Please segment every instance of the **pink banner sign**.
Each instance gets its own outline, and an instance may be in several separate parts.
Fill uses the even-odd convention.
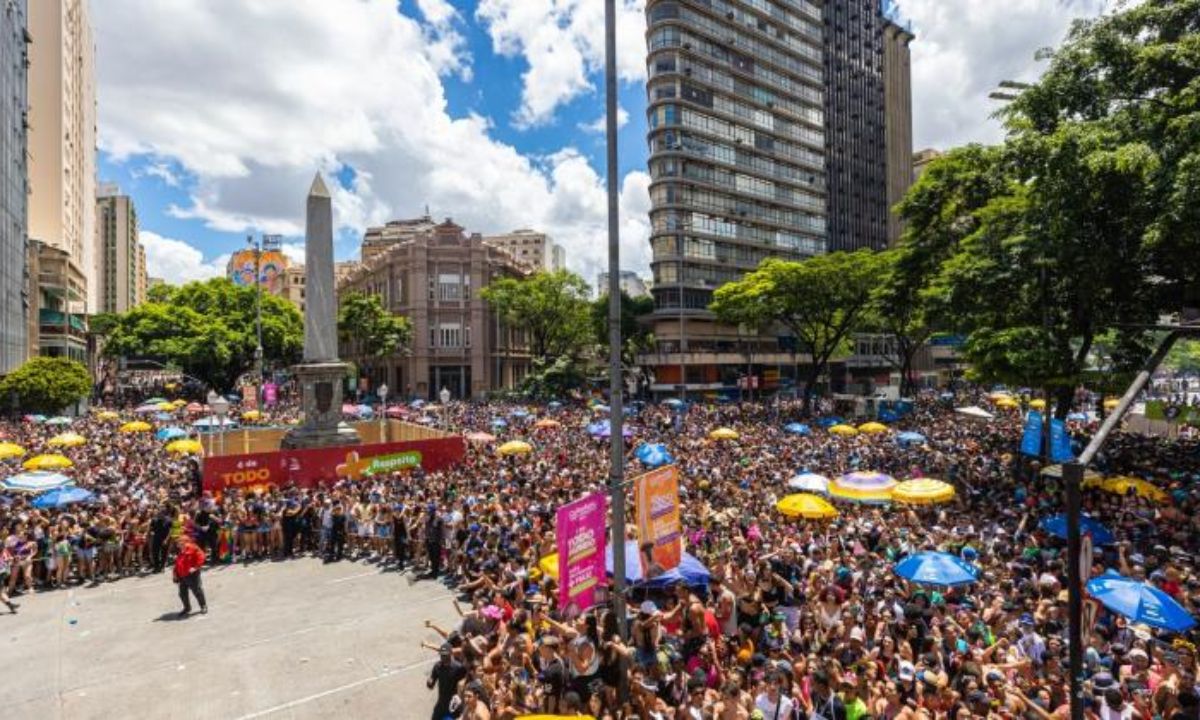
[[[575,617],[595,604],[596,590],[606,579],[605,538],[607,503],[604,493],[596,493],[561,507],[556,514],[556,538],[558,555],[559,587],[559,606],[565,617]]]
[[[266,383],[263,387],[264,403],[267,407],[271,407],[277,404],[278,398],[278,386],[273,383]]]

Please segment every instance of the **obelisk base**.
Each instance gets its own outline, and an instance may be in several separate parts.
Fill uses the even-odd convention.
[[[301,408],[304,414],[302,424],[287,433],[281,441],[281,449],[296,449],[319,448],[360,444],[361,440],[356,430],[342,422],[342,388],[346,371],[346,364],[339,362],[301,364],[293,367],[301,392]]]

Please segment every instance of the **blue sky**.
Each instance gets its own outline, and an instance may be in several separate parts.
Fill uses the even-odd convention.
[[[604,260],[604,146],[602,133],[586,129],[604,114],[600,0],[333,0],[292,0],[287,3],[245,3],[240,0],[105,0],[92,4],[97,46],[101,180],[118,182],[136,202],[151,270],[177,281],[213,275],[250,232],[282,232],[298,254],[304,191],[316,168],[334,176],[339,259],[354,257],[364,226],[420,213],[427,203],[436,217],[452,216],[471,231],[499,232],[528,226],[549,232],[567,248],[569,265],[592,281]],[[1056,42],[1072,17],[1095,10],[1088,3],[1012,0],[1001,7],[984,0],[958,0],[953,14],[943,0],[908,0],[900,5],[919,35],[913,46],[915,129],[917,147],[996,139],[986,95],[999,79],[1036,76],[1035,48]],[[619,133],[623,264],[645,273],[648,264],[644,77],[643,0],[619,0],[620,105],[629,118]]]

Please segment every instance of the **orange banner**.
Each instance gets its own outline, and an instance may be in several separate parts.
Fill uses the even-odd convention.
[[[679,566],[682,556],[682,533],[677,466],[667,465],[656,469],[635,478],[637,520],[641,547],[653,542],[649,559],[644,551],[639,553],[643,567],[643,576],[648,579]]]

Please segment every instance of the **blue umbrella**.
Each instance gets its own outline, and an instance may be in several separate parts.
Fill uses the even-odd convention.
[[[167,413],[160,412],[154,415],[154,420],[161,422],[168,422],[174,419],[173,416]]]
[[[627,581],[631,584],[650,589],[670,587],[681,582],[691,587],[701,587],[709,585],[710,572],[699,560],[686,551],[682,552],[680,565],[654,578],[646,578],[642,565],[638,541],[625,542],[625,572]],[[612,544],[606,544],[606,568],[609,575],[614,572],[613,549]]]
[[[374,409],[367,405],[359,405],[356,409],[356,413],[361,417],[370,417],[374,415]]]
[[[1094,544],[1101,545],[1112,544],[1115,540],[1114,534],[1097,521],[1087,516],[1081,516],[1080,523],[1080,533],[1091,533]],[[1067,522],[1064,513],[1044,518],[1040,523],[1040,527],[1050,534],[1063,540],[1067,539]]]
[[[508,426],[508,422],[500,418],[496,418],[491,421],[491,426],[498,428],[503,428]]]
[[[61,508],[72,504],[91,501],[95,497],[93,493],[85,489],[71,486],[55,489],[44,493],[35,499],[32,504],[35,508],[44,509],[50,509]]]
[[[161,441],[168,441],[187,437],[188,433],[182,428],[175,426],[171,426],[162,428],[156,432],[156,438]]]
[[[685,403],[681,400],[677,398],[670,398],[663,401],[662,404],[669,407],[676,408],[684,406]]]
[[[803,436],[808,436],[810,433],[810,426],[800,423],[793,422],[785,425],[783,429],[788,433]]]
[[[916,432],[902,432],[897,435],[896,438],[897,443],[903,445],[920,445],[925,443],[927,439],[924,435]]]
[[[530,413],[526,410],[522,408],[518,408],[513,410],[509,413],[510,417],[521,419],[529,417]]]
[[[901,577],[914,583],[942,586],[964,585],[976,582],[979,569],[957,556],[941,552],[922,552],[910,556],[899,562],[894,568],[894,572]]]
[[[896,411],[885,409],[878,411],[877,419],[879,422],[886,423],[890,423],[898,421],[900,416]]]
[[[814,422],[820,427],[826,429],[835,425],[842,424],[844,419],[834,416],[819,418]]]
[[[1088,414],[1083,412],[1072,412],[1067,415],[1066,419],[1070,421],[1082,422],[1086,422],[1090,419]]]
[[[30,493],[39,493],[65,486],[73,482],[70,478],[60,473],[40,471],[33,471],[19,474],[6,479],[0,483],[0,489],[13,492]]]
[[[1185,609],[1166,593],[1154,586],[1110,572],[1087,582],[1086,588],[1089,594],[1111,611],[1125,617],[1134,622],[1173,632],[1184,632],[1195,626],[1196,621]]]
[[[414,408],[419,408],[425,405],[427,403],[421,399],[414,399],[409,405]]]
[[[644,465],[651,468],[669,464],[675,461],[664,445],[660,444],[643,444],[637,448],[635,455],[640,462]]]

